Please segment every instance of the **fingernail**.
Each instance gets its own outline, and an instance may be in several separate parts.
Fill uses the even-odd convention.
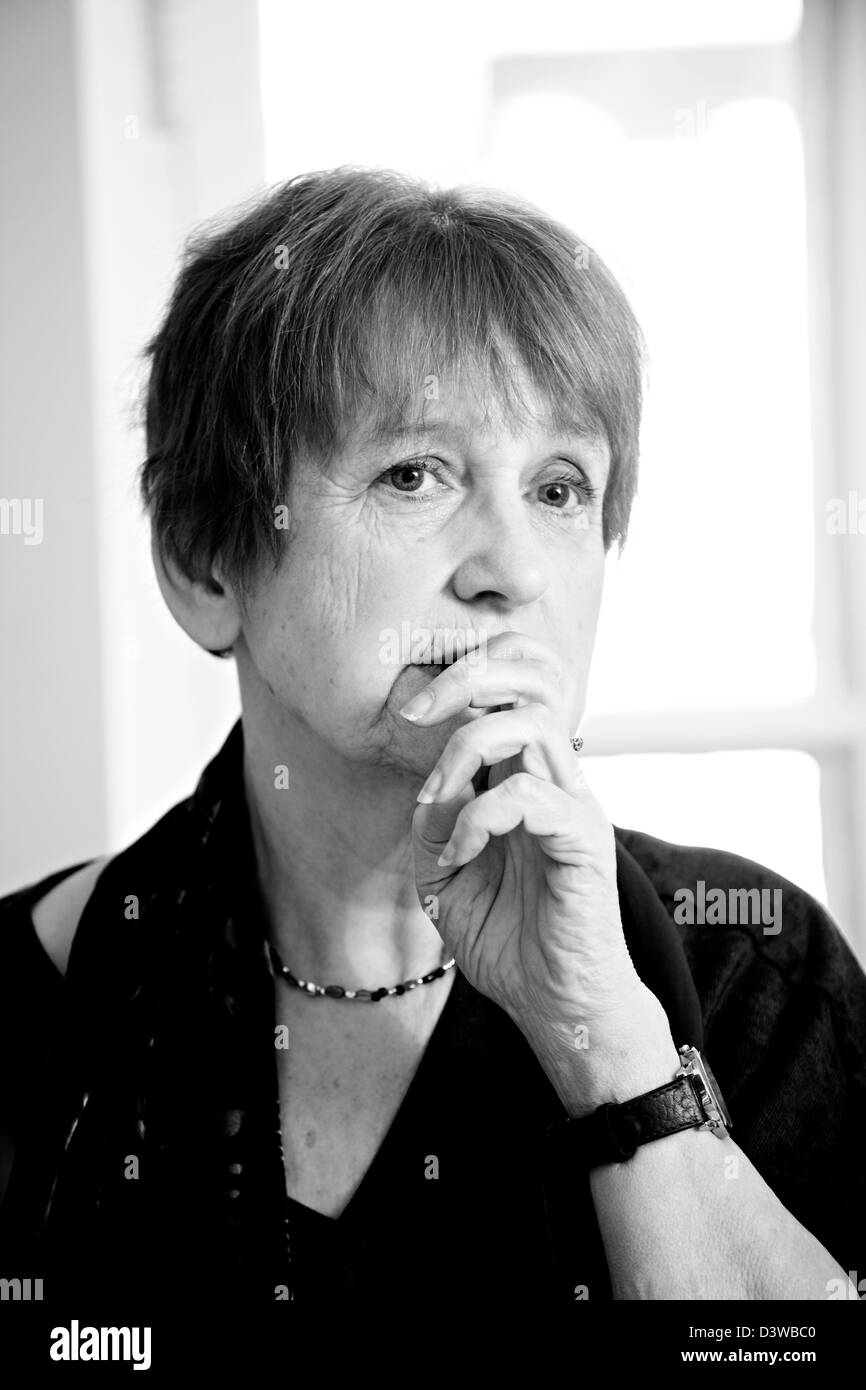
[[[438,867],[446,867],[453,862],[456,857],[456,849],[450,841],[437,860]]]
[[[435,701],[435,694],[427,688],[409,701],[398,713],[409,720],[417,720],[429,711]]]
[[[417,798],[417,802],[428,804],[432,802],[442,787],[444,779],[441,770],[434,769],[419,792]]]

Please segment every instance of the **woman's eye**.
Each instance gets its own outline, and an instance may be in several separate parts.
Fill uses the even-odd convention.
[[[541,485],[541,490],[549,494],[553,493],[564,499],[561,504],[556,498],[551,498],[548,494],[548,502],[557,510],[568,511],[573,514],[579,511],[582,515],[590,507],[596,495],[597,490],[588,480],[576,477],[572,472],[549,480]],[[577,497],[579,506],[575,509],[567,507],[567,490],[571,490]]]
[[[570,516],[585,516],[596,495],[597,489],[588,481],[573,470],[538,484],[538,493],[550,509],[563,512]],[[440,470],[432,466],[429,457],[399,463],[388,469],[376,479],[377,484],[414,502],[425,503],[432,500],[438,490],[434,487],[421,491],[425,473],[441,481]],[[569,493],[574,494],[576,501],[574,505],[569,506]]]
[[[425,473],[430,473],[437,477],[439,476],[426,460],[419,460],[401,463],[387,470],[380,477],[377,481],[381,483],[388,482],[394,485],[391,489],[408,496],[418,495],[421,482]],[[429,491],[419,494],[425,498],[429,495]],[[407,484],[406,490],[401,486]]]

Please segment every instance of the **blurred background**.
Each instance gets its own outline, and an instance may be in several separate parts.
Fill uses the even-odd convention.
[[[198,651],[172,621],[156,585],[133,476],[144,450],[134,408],[142,377],[136,357],[162,313],[188,232],[204,218],[298,172],[347,163],[393,167],[441,183],[488,183],[533,199],[601,253],[630,295],[649,341],[651,360],[638,500],[623,558],[611,553],[584,733],[587,775],[613,823],[673,841],[726,848],[773,867],[823,901],[866,962],[866,408],[866,3],[834,0],[562,0],[338,4],[257,0],[2,0],[0,7],[0,278],[0,601],[3,675],[0,708],[0,895],[70,864],[123,848],[189,792],[239,713],[235,668]]]

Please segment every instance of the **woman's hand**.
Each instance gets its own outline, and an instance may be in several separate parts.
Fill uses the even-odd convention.
[[[413,816],[413,846],[417,891],[439,932],[469,983],[502,1007],[533,1040],[548,1035],[556,1048],[584,1049],[602,1069],[649,1039],[666,1050],[670,1037],[661,1007],[634,970],[624,938],[619,908],[614,830],[586,783],[570,741],[562,671],[552,650],[537,640],[511,630],[490,639],[480,660],[477,650],[442,672],[406,709],[432,691],[435,702],[414,721],[425,727],[453,717],[465,708],[503,708],[463,725],[452,735],[419,796],[420,805]],[[485,765],[490,767],[487,789],[476,794],[473,779]],[[454,858],[443,867],[437,861],[447,841],[454,850]]]

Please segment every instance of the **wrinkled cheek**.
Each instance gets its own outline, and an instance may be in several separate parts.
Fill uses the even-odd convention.
[[[314,604],[311,626],[318,629],[318,637],[346,646],[357,624],[359,605],[365,582],[361,567],[354,558],[329,553],[319,564],[312,588]]]

